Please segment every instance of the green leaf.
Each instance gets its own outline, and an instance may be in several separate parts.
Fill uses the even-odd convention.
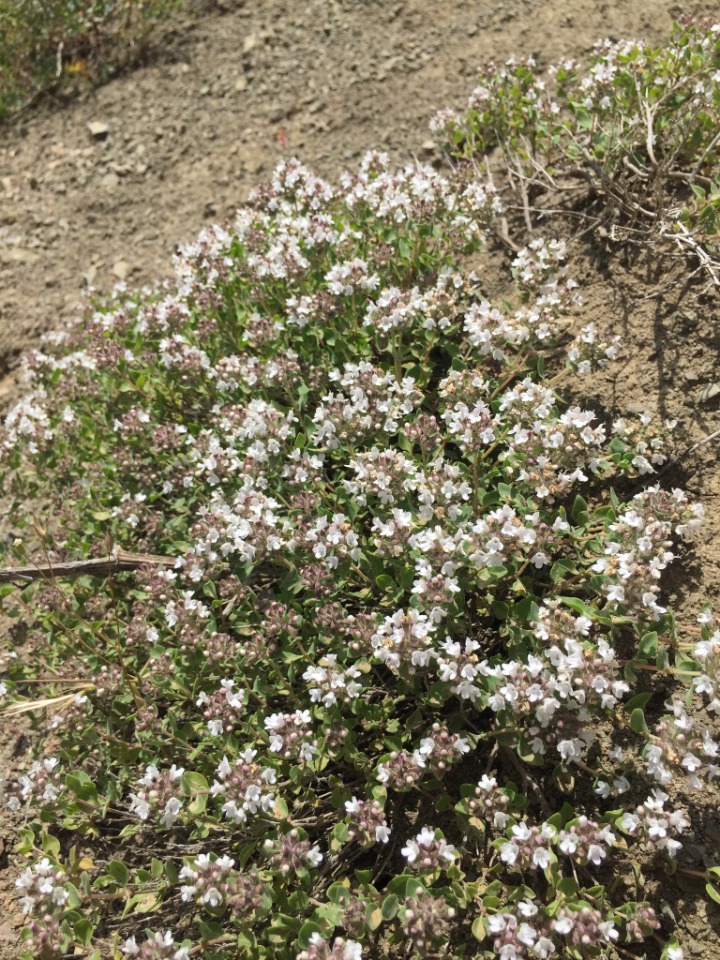
[[[589,520],[588,513],[588,505],[584,498],[579,495],[577,495],[574,500],[571,510],[571,517],[574,523],[579,526],[583,526],[587,525]]]
[[[716,903],[720,905],[720,890],[711,883],[706,883],[705,889],[709,897]]]
[[[298,944],[301,949],[306,949],[309,944],[311,936],[316,933],[324,936],[326,932],[321,925],[311,920],[307,920],[302,925],[298,934]]]
[[[400,903],[398,897],[394,894],[390,894],[384,898],[381,907],[382,915],[385,920],[391,920],[396,916],[399,909]]]
[[[88,946],[91,942],[95,927],[87,918],[82,918],[74,924],[73,929],[74,935],[83,945]]]
[[[582,615],[586,615],[587,608],[586,603],[579,598],[562,596],[557,598],[566,606],[570,609]]]
[[[649,733],[643,710],[640,708],[636,708],[631,712],[630,723],[631,728],[636,734]]]
[[[74,910],[81,906],[82,900],[76,886],[72,883],[66,881],[64,887],[68,895],[67,904],[69,908]]]
[[[388,884],[386,889],[388,893],[396,894],[402,900],[412,897],[416,897],[426,891],[426,887],[416,876],[408,874],[402,874],[393,878]]]
[[[385,592],[395,592],[398,588],[398,587],[394,580],[387,574],[381,574],[375,578],[376,585]]]
[[[52,835],[48,833],[44,833],[42,837],[42,847],[44,852],[50,857],[57,858],[60,853],[61,846],[60,845],[60,841]]]
[[[651,698],[652,694],[651,691],[637,694],[631,698],[622,705],[624,710],[629,713],[631,713],[636,709],[643,709]]]
[[[477,917],[473,922],[471,928],[472,935],[481,943],[487,937],[487,922],[485,918],[481,917]]]
[[[108,863],[107,870],[108,874],[114,878],[121,886],[125,886],[129,883],[130,875],[128,869],[125,864],[118,860],[112,860]]]
[[[68,774],[65,779],[66,786],[80,799],[87,802],[97,802],[97,792],[95,787],[88,775],[81,771],[73,774]]]
[[[550,571],[550,578],[552,582],[558,584],[567,578],[567,576],[576,573],[576,568],[574,562],[568,559],[560,559],[553,564]]]
[[[658,649],[658,634],[655,632],[647,632],[641,639],[638,646],[638,656],[649,661],[656,657]]]

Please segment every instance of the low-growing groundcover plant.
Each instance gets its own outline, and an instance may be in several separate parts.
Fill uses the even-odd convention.
[[[717,900],[717,869],[688,859],[682,842],[692,830],[686,798],[717,776],[720,638],[708,608],[686,644],[662,595],[662,574],[701,522],[702,508],[654,481],[672,425],[619,419],[563,402],[560,385],[614,360],[621,345],[583,320],[563,241],[534,239],[510,264],[514,294],[491,303],[472,261],[503,206],[492,185],[466,164],[446,176],[418,163],[393,173],[382,154],[372,153],[334,189],[293,160],[284,162],[233,222],[207,229],[177,256],[176,285],[134,295],[120,288],[28,361],[31,392],[9,413],[0,438],[4,490],[51,505],[7,551],[16,566],[106,555],[113,544],[149,557],[140,569],[105,578],[51,576],[0,587],[7,611],[29,623],[29,643],[10,659],[4,690],[10,710],[45,709],[47,749],[23,775],[4,784],[5,804],[29,814],[18,852],[28,860],[19,877],[27,957],[255,958],[289,960],[413,957],[585,958],[684,956],[660,903],[659,884],[680,869]]]

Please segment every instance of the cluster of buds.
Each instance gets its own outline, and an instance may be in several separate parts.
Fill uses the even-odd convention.
[[[400,424],[422,401],[422,395],[412,377],[405,377],[399,384],[392,373],[386,373],[366,362],[357,365],[347,364],[342,372],[335,370],[330,379],[337,380],[345,392],[328,393],[312,415],[315,425],[315,442],[332,450],[337,448],[341,442],[356,445],[372,434],[393,435],[398,431]]]
[[[428,893],[406,899],[402,921],[403,931],[410,941],[414,951],[421,957],[428,958],[441,957],[441,944],[446,943],[451,921],[455,913],[443,897],[434,897]]]
[[[428,873],[440,869],[446,869],[456,858],[458,854],[454,845],[447,843],[443,837],[436,838],[436,831],[428,827],[424,827],[416,837],[409,840],[401,852],[410,867],[420,873]]]
[[[361,801],[353,797],[345,803],[348,825],[348,838],[352,841],[357,840],[364,847],[368,847],[376,843],[388,843],[390,833],[382,806],[377,800],[367,800]]]
[[[150,422],[150,415],[140,407],[132,407],[118,419],[113,420],[113,428],[115,432],[122,432],[125,436],[140,435],[146,432],[145,426]]]
[[[515,912],[503,911],[489,917],[487,922],[488,932],[493,938],[493,947],[495,955],[503,960],[524,960],[530,956],[544,958],[553,956],[555,952],[555,945],[537,918],[538,908],[532,901],[525,900],[516,905]]]
[[[138,960],[190,960],[189,948],[177,946],[170,931],[163,932],[148,932],[146,940],[138,945],[134,936],[126,940],[122,947],[123,957],[132,957]]]
[[[317,740],[313,738],[312,719],[309,710],[297,710],[291,714],[276,713],[264,718],[264,726],[269,735],[270,745],[270,751],[279,755],[282,759],[305,763],[310,762],[318,752]]]
[[[707,695],[710,699],[706,709],[711,713],[720,714],[720,631],[712,629],[715,622],[711,610],[704,610],[697,619],[703,630],[703,639],[693,647],[693,657],[701,666],[703,672],[700,676],[693,679],[693,687],[696,693]]]
[[[420,745],[416,752],[422,760],[422,764],[436,779],[441,779],[456,762],[465,754],[470,752],[471,748],[467,740],[459,734],[450,732],[441,724],[435,723],[428,734],[421,740]]]
[[[488,930],[493,939],[494,953],[503,960],[524,960],[528,958],[548,958],[559,955],[557,950],[581,948],[584,952],[598,945],[605,945],[619,939],[619,933],[613,920],[604,920],[601,912],[586,905],[576,909],[566,906],[561,907],[552,919],[540,915],[539,907],[528,899],[517,904],[514,912],[503,911],[488,918]]]
[[[130,810],[142,820],[147,820],[152,813],[155,817],[160,813],[160,819],[165,827],[170,828],[178,818],[182,805],[180,797],[181,779],[185,771],[173,764],[170,769],[161,773],[157,766],[151,764],[146,767],[145,774],[138,782],[137,792],[130,794]]]
[[[249,917],[259,906],[262,900],[265,888],[256,873],[241,873],[235,870],[235,861],[226,855],[213,860],[208,854],[201,854],[182,868],[179,875],[180,880],[187,882],[181,887],[181,899],[186,902],[193,901],[214,910],[226,904],[236,917]]]
[[[589,948],[596,944],[606,944],[619,939],[619,933],[613,920],[604,920],[601,912],[589,906],[585,906],[575,909],[564,905],[558,912],[550,925],[553,932],[565,938],[565,943],[572,948]]]
[[[666,421],[662,424],[654,423],[652,414],[645,412],[640,414],[636,422],[628,421],[622,417],[613,421],[612,430],[614,437],[622,441],[634,455],[627,470],[632,475],[648,475],[655,472],[655,467],[666,462],[669,436],[676,425],[676,421]]]
[[[507,316],[487,301],[473,303],[464,315],[463,329],[471,346],[475,348],[481,357],[490,357],[497,362],[506,362],[508,358],[504,349],[509,345],[515,346],[533,340],[537,341],[546,338],[550,333],[544,313],[539,310],[519,310],[512,316]]]
[[[225,663],[234,663],[241,646],[236,639],[225,633],[214,632],[203,638],[205,643],[205,655],[210,663],[219,665]]]
[[[464,806],[468,813],[473,816],[478,816],[493,824],[495,829],[501,831],[505,830],[510,820],[510,815],[508,811],[511,806],[510,797],[499,787],[496,779],[485,774],[475,787],[475,796],[465,799]]]
[[[336,296],[350,297],[357,291],[367,293],[376,289],[379,283],[379,277],[369,272],[367,262],[358,257],[352,260],[335,264],[325,275],[325,279],[329,292]]]
[[[170,337],[162,339],[159,344],[159,352],[162,363],[168,368],[173,368],[183,373],[181,379],[190,375],[199,375],[212,376],[212,370],[211,363],[207,354],[201,349],[189,343],[184,335],[177,333]]]
[[[658,782],[664,785],[672,781],[675,774],[682,772],[687,776],[689,786],[696,790],[702,788],[702,778],[709,780],[720,778],[720,767],[717,762],[720,751],[720,745],[707,727],[700,734],[696,730],[696,721],[688,715],[682,702],[674,701],[665,705],[672,708],[672,716],[665,716],[653,727],[652,736],[647,743],[643,754],[649,774]]]
[[[289,486],[304,489],[318,486],[324,476],[323,471],[325,458],[323,454],[308,453],[298,448],[294,448],[286,457],[282,469],[282,478]]]
[[[205,692],[201,692],[196,702],[197,707],[202,707],[203,716],[207,723],[207,729],[214,736],[232,732],[244,710],[245,704],[245,696],[244,691],[234,689],[236,682],[232,679],[221,680],[220,688],[209,695]]]
[[[386,761],[378,765],[377,774],[377,781],[398,791],[406,790],[421,779],[425,769],[423,759],[417,755],[417,751],[413,754],[403,751],[393,751]]]
[[[430,453],[437,447],[440,442],[441,436],[437,420],[434,416],[423,413],[419,413],[414,421],[406,425],[405,430],[405,435],[409,442],[413,444],[417,444],[424,453]]]
[[[275,771],[269,767],[261,768],[255,761],[257,750],[246,748],[232,765],[225,756],[217,768],[218,779],[212,784],[211,794],[224,800],[222,811],[227,818],[237,824],[246,823],[249,814],[254,815],[260,812],[266,813],[272,810],[275,799],[275,793],[269,789],[276,781]]]
[[[370,450],[360,454],[347,465],[355,472],[356,480],[342,480],[346,490],[360,504],[366,504],[368,495],[377,497],[382,505],[392,504],[405,498],[409,492],[417,489],[420,479],[415,463],[397,450],[392,449],[384,450],[374,447]]]
[[[632,613],[644,616],[649,612],[655,620],[667,611],[657,601],[660,590],[659,582],[663,572],[674,557],[671,538],[673,534],[690,540],[702,524],[703,510],[702,505],[689,503],[686,495],[681,490],[665,491],[654,485],[639,493],[620,511],[617,521],[608,525],[609,534],[603,555],[592,565],[593,572],[602,574],[606,579],[604,590],[610,603]]]
[[[352,936],[362,937],[368,930],[367,919],[368,901],[364,896],[359,896],[355,893],[348,893],[341,895],[340,902],[343,909],[341,925],[346,932]]]
[[[309,868],[317,868],[324,858],[318,845],[303,837],[298,829],[294,828],[288,832],[280,834],[276,839],[268,839],[264,842],[263,849],[264,853],[274,867],[278,869],[281,874],[288,875]]]
[[[653,908],[646,903],[638,903],[635,907],[631,915],[627,918],[626,925],[626,936],[629,941],[641,942],[654,931],[660,929],[661,925]]]
[[[458,445],[464,454],[474,454],[489,447],[496,439],[499,420],[483,400],[477,400],[471,408],[464,402],[457,402],[451,409],[447,409],[442,413],[442,417],[445,421],[449,435]]]
[[[583,615],[577,616],[572,613],[557,600],[549,599],[544,600],[538,611],[536,620],[530,623],[534,637],[544,647],[553,645],[562,648],[566,639],[570,638],[577,639],[588,638],[592,627],[592,620],[588,617]]]
[[[322,516],[318,517],[314,525],[305,531],[304,539],[315,558],[324,562],[329,569],[334,569],[338,566],[340,558],[348,557],[355,561],[360,559],[359,539],[347,517],[342,513],[336,513],[330,517]]]

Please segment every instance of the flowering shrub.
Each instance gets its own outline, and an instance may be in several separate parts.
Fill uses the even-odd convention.
[[[533,210],[564,205],[568,191],[577,217],[578,194],[586,193],[592,212],[583,233],[604,222],[612,239],[635,243],[646,249],[664,239],[685,254],[695,255],[718,284],[717,240],[720,205],[720,142],[716,134],[720,120],[720,25],[710,20],[686,18],[676,25],[670,42],[657,48],[636,40],[599,41],[587,64],[565,59],[542,73],[532,58],[508,61],[502,69],[490,63],[483,69],[463,114],[450,109],[440,111],[430,125],[455,157],[476,158],[499,147],[505,159],[501,173],[527,219]]]
[[[11,659],[6,695],[18,710],[42,689],[55,754],[4,785],[8,805],[29,813],[19,852],[32,860],[18,882],[27,916],[26,956],[49,960],[74,950],[90,957],[336,958],[441,957],[561,958],[683,956],[651,898],[658,878],[676,869],[690,825],[682,798],[719,774],[709,711],[717,713],[718,643],[709,610],[687,652],[660,590],[663,572],[702,522],[702,508],[652,480],[666,456],[668,425],[620,420],[563,401],[554,388],[563,370],[578,377],[612,360],[621,347],[582,323],[562,241],[533,241],[513,262],[514,294],[495,304],[467,262],[503,208],[492,186],[463,166],[447,177],[419,164],[394,173],[375,152],[335,190],[294,161],[284,162],[233,222],[207,229],[177,256],[177,285],[135,296],[120,289],[28,360],[29,394],[8,414],[0,439],[5,489],[49,498],[54,507],[34,533],[47,561],[107,553],[108,540],[149,556],[145,566],[104,579],[50,577],[0,587],[9,614],[28,610],[33,654]],[[686,704],[676,692],[675,672],[689,676]],[[20,536],[9,552],[26,556]]]

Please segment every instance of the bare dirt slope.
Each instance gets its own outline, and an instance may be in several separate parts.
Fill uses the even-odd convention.
[[[166,274],[176,243],[192,239],[204,222],[228,216],[282,154],[293,154],[332,180],[369,148],[383,148],[397,159],[440,157],[429,142],[427,120],[437,108],[463,103],[480,63],[530,53],[547,62],[587,52],[599,37],[639,36],[661,41],[681,9],[667,0],[606,0],[332,0],[251,0],[227,13],[173,28],[149,64],[68,105],[46,105],[0,130],[0,409],[14,391],[13,370],[22,351],[36,343],[39,334],[71,317],[83,287],[105,288],[123,279],[135,287]],[[597,384],[600,401],[622,412],[638,404],[680,421],[681,448],[720,428],[718,406],[700,402],[702,388],[713,380],[718,351],[718,303],[686,302],[680,284],[588,258],[581,274],[588,317],[622,335],[628,344],[627,361]],[[707,541],[700,545],[698,563],[675,588],[688,616],[720,589],[719,551],[711,533],[720,521],[720,472],[714,447],[706,445],[669,478],[705,500],[709,514]],[[675,886],[667,888],[693,960],[715,960],[720,954],[717,911]],[[13,829],[0,817],[0,960],[16,958],[19,916],[11,894],[14,870],[4,870]],[[27,766],[28,741],[22,728],[0,731],[0,774]],[[699,858],[719,859],[720,837],[709,797],[694,808],[702,822]],[[686,13],[713,13],[717,5],[694,3],[683,8]],[[0,536],[10,527],[0,516]]]

